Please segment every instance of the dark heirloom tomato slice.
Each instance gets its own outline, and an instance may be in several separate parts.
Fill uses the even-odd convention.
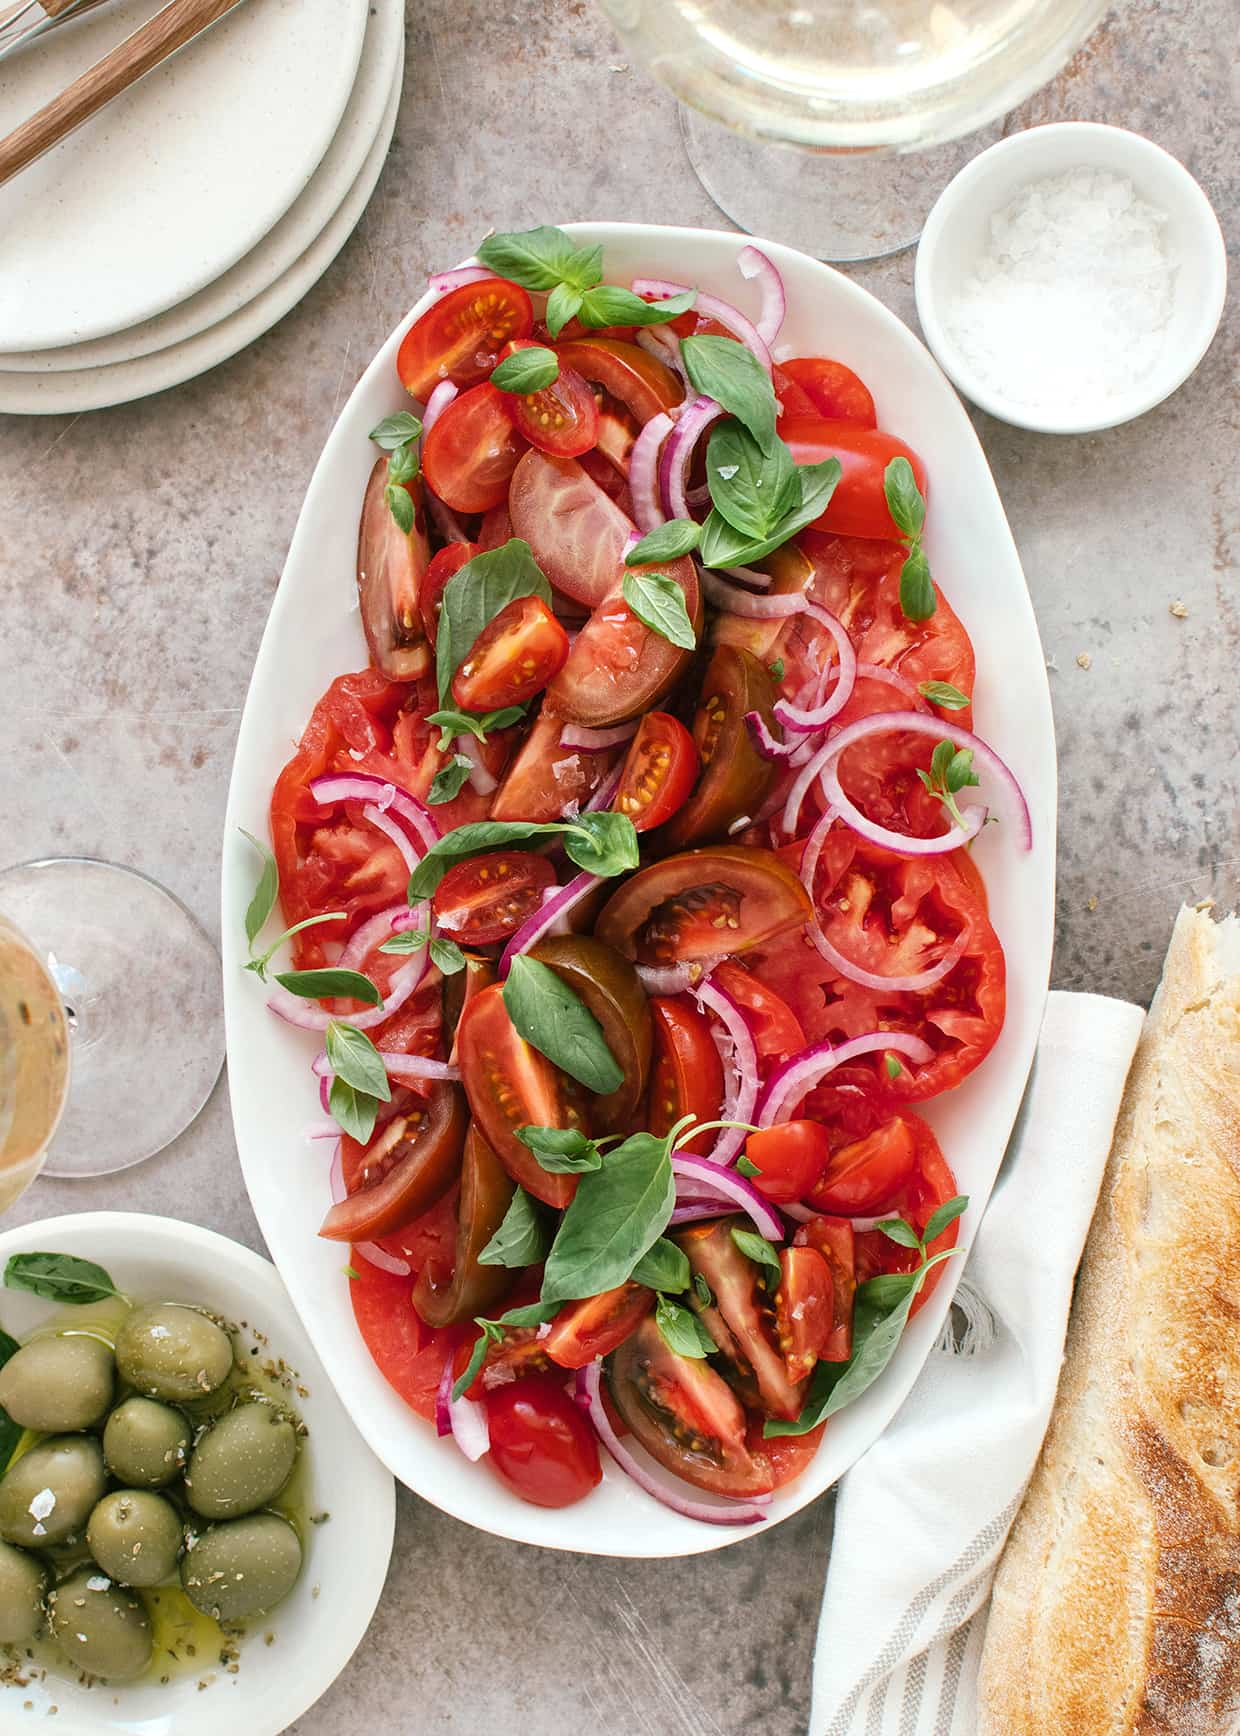
[[[514,1285],[515,1273],[502,1266],[480,1265],[478,1257],[498,1229],[515,1193],[514,1184],[475,1126],[471,1125],[465,1138],[458,1209],[458,1225],[454,1259],[450,1270],[431,1258],[422,1268],[413,1291],[414,1306],[429,1326],[444,1327],[489,1314]]]
[[[707,1491],[737,1497],[769,1493],[774,1485],[769,1461],[762,1450],[751,1451],[746,1442],[745,1410],[725,1380],[706,1361],[679,1356],[668,1348],[653,1319],[648,1315],[605,1362],[608,1389],[616,1410],[639,1444],[662,1466],[693,1485]]]
[[[555,867],[545,858],[526,851],[514,850],[482,855],[457,863],[447,873],[432,897],[432,907],[438,927],[461,946],[481,946],[507,939],[542,904],[544,891],[555,883]]]
[[[800,1414],[804,1396],[802,1387],[788,1376],[780,1350],[776,1346],[773,1304],[764,1286],[760,1268],[740,1251],[730,1231],[752,1227],[746,1219],[734,1217],[684,1228],[674,1237],[688,1257],[693,1271],[704,1278],[714,1298],[714,1307],[697,1308],[721,1351],[734,1366],[741,1380],[754,1383],[761,1408],[770,1416],[792,1421]],[[720,1320],[725,1331],[717,1330]]]
[[[507,396],[487,382],[472,388],[449,403],[423,438],[422,463],[426,483],[455,512],[484,513],[500,504],[507,495],[509,481],[527,444],[515,429]]]
[[[820,1216],[800,1226],[794,1238],[795,1246],[815,1249],[825,1261],[830,1271],[833,1288],[831,1329],[820,1355],[821,1361],[846,1362],[851,1357],[853,1308],[857,1281],[855,1237],[852,1224],[849,1220]]]
[[[484,1397],[491,1447],[485,1459],[497,1476],[525,1501],[544,1507],[559,1508],[579,1501],[602,1480],[597,1441],[587,1417],[554,1377],[536,1372],[487,1390]]]
[[[716,617],[714,630],[716,643],[749,652],[769,671],[769,665],[778,656],[784,657],[783,640],[788,636],[789,618],[751,618],[724,611]],[[788,543],[757,564],[759,569],[771,575],[771,584],[764,594],[773,596],[808,593],[814,580],[814,566],[797,544]],[[796,680],[790,680],[787,673],[778,685],[789,698],[796,697],[808,671],[801,670]],[[797,622],[805,617],[793,616],[790,621]]]
[[[814,529],[853,536],[892,539],[900,535],[887,507],[884,485],[885,469],[895,456],[908,459],[923,499],[927,494],[926,468],[914,450],[896,437],[875,429],[865,429],[848,422],[803,417],[781,419],[780,432],[798,465],[815,464],[835,456],[841,464],[842,475],[823,514],[814,523]]]
[[[573,803],[583,808],[609,775],[619,755],[611,751],[592,752],[560,745],[562,721],[546,711],[538,717],[494,797],[490,813],[493,820],[544,822],[560,819]]]
[[[664,838],[676,847],[724,838],[736,822],[752,820],[770,791],[776,776],[776,766],[759,753],[745,719],[747,712],[757,710],[779,734],[773,718],[775,690],[768,670],[750,652],[719,644],[706,670],[692,732],[702,766],[697,788],[668,825]]]
[[[430,558],[421,478],[407,485],[414,511],[413,530],[407,534],[400,529],[386,501],[387,457],[381,457],[372,469],[365,494],[359,528],[357,578],[360,612],[372,663],[391,679],[413,680],[430,668],[430,656],[424,635],[418,595]]]
[[[512,414],[519,430],[532,445],[545,452],[559,456],[576,457],[590,450],[597,442],[599,430],[599,410],[594,394],[584,378],[561,358],[558,376],[548,387],[526,393],[510,393]],[[538,347],[529,340],[520,340],[505,347],[505,358],[523,348]]]
[[[833,1327],[833,1284],[831,1270],[822,1255],[812,1247],[780,1248],[779,1257],[781,1276],[775,1297],[775,1331],[789,1380],[797,1384],[809,1375],[828,1346]]]
[[[516,1129],[529,1125],[565,1127],[582,1126],[582,1115],[559,1070],[520,1036],[510,1020],[502,998],[502,985],[495,984],[484,989],[464,1006],[457,1032],[457,1050],[470,1110],[481,1131],[512,1178],[537,1198],[557,1209],[566,1208],[576,1189],[576,1176],[545,1171],[532,1153],[516,1136]]]
[[[813,1120],[799,1119],[786,1122],[750,1135],[746,1143],[746,1157],[761,1172],[751,1178],[754,1186],[767,1198],[778,1203],[789,1203],[806,1199],[822,1174],[830,1158],[830,1137],[826,1128]]]
[[[528,336],[534,326],[530,298],[520,286],[498,277],[457,287],[440,298],[415,321],[403,338],[397,354],[397,371],[404,387],[424,404],[436,384],[447,378],[461,388],[489,378],[507,341]]]
[[[753,847],[718,845],[674,855],[638,871],[613,894],[600,915],[595,932],[613,948],[643,964],[666,965],[743,952],[762,945],[786,930],[801,928],[811,913],[808,896],[798,877],[772,852]]]
[[[863,381],[843,363],[820,357],[791,358],[779,364],[781,375],[792,381],[806,407],[801,408],[798,400],[789,401],[781,395],[784,406],[782,421],[806,414],[851,424],[866,429],[876,429],[877,421],[873,398]]]
[[[543,601],[535,595],[513,599],[488,623],[458,668],[451,685],[452,697],[463,710],[485,712],[525,703],[543,690],[566,662],[569,650],[568,634]]]
[[[622,1084],[607,1095],[595,1095],[591,1101],[591,1125],[603,1133],[627,1131],[644,1094],[650,1063],[652,1040],[651,1019],[646,995],[632,963],[600,940],[584,934],[548,937],[534,947],[530,956],[550,967],[576,993],[601,1026],[606,1043],[625,1074]]]
[[[567,1304],[556,1317],[543,1346],[551,1360],[561,1367],[573,1369],[584,1367],[598,1357],[607,1355],[623,1342],[655,1305],[655,1292],[630,1280],[618,1287],[589,1298]]]
[[[586,337],[561,343],[556,348],[562,364],[570,367],[587,380],[600,386],[630,412],[641,424],[682,402],[685,390],[672,370],[635,343],[608,337]]]
[[[838,1147],[822,1167],[816,1184],[802,1196],[818,1211],[848,1216],[868,1216],[884,1210],[913,1172],[916,1161],[915,1116],[893,1116],[862,1138]]]
[[[460,1088],[451,1082],[433,1085],[426,1105],[395,1116],[382,1127],[364,1150],[350,1141],[357,1158],[350,1166],[346,1147],[345,1182],[349,1195],[329,1210],[318,1234],[332,1240],[357,1241],[390,1235],[422,1213],[452,1186],[459,1172],[467,1124],[465,1105]]]
[[[617,566],[613,585],[578,634],[565,665],[547,690],[548,704],[557,714],[573,722],[600,728],[649,711],[676,684],[693,655],[646,626],[629,608],[622,595],[624,568]],[[704,613],[696,569],[690,558],[660,564],[658,571],[673,580],[681,590],[690,622],[699,633]]]
[[[649,1131],[661,1137],[687,1114],[693,1113],[699,1121],[713,1120],[721,1113],[724,1085],[721,1059],[707,1018],[686,995],[650,1000],[654,1039],[652,1072],[647,1114]],[[685,1150],[700,1154],[714,1141],[714,1133],[683,1142]]]
[[[447,544],[432,557],[419,585],[418,602],[424,630],[429,643],[434,646],[436,642],[440,605],[443,591],[448,581],[452,577],[479,552],[478,545],[468,542]]]
[[[679,721],[665,712],[653,711],[643,719],[627,751],[620,783],[612,805],[614,810],[628,816],[639,833],[668,821],[686,801],[697,775],[698,754],[691,735]]]
[[[578,462],[529,449],[513,471],[508,503],[513,535],[526,541],[550,584],[561,594],[592,608],[617,586],[623,573],[623,551],[634,526],[620,508]]]
[[[957,1182],[930,1127],[919,1116],[906,1117],[913,1127],[916,1147],[916,1161],[913,1173],[880,1209],[885,1213],[905,1217],[921,1234],[937,1208],[958,1194]],[[879,1231],[873,1230],[856,1234],[856,1274],[858,1283],[881,1273],[910,1271],[920,1262],[916,1251],[897,1245]],[[940,1280],[947,1262],[942,1262],[931,1270],[910,1311],[910,1318],[924,1306]],[[928,1246],[932,1256],[956,1245],[959,1233],[958,1219]]]

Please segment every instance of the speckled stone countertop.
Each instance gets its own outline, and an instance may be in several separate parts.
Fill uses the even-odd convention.
[[[96,855],[138,865],[177,892],[216,933],[220,836],[227,779],[249,671],[305,485],[334,417],[373,351],[420,292],[426,273],[467,255],[487,228],[596,216],[717,226],[723,221],[687,167],[671,98],[624,62],[598,15],[582,0],[428,0],[410,8],[406,88],[390,161],[357,232],[317,286],[267,337],[203,378],[148,401],[77,418],[0,418],[0,865],[56,852]],[[1136,424],[1100,435],[1056,440],[976,418],[1024,560],[1051,674],[1062,770],[1057,985],[1147,999],[1181,898],[1237,902],[1240,469],[1238,462],[1235,304],[1209,355],[1182,391]],[[302,1736],[381,1730],[419,1736],[479,1736],[520,1726],[555,1736],[796,1736],[807,1726],[811,1653],[832,1520],[827,1498],[768,1535],[687,1562],[616,1562],[542,1552],[482,1536],[402,1491],[394,1562],[381,1611],[349,1669],[295,1729]],[[1229,0],[1133,0],[1016,120],[1093,119],[1128,125],[1168,147],[1199,177],[1233,235],[1240,204],[1233,14]],[[223,1081],[199,1121],[162,1157],[109,1181],[36,1183],[13,1218],[120,1205],[184,1215],[261,1248],[236,1161]],[[853,274],[914,326],[911,253]]]

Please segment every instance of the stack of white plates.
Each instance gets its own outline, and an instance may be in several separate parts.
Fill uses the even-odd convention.
[[[177,385],[228,358],[269,328],[303,297],[341,249],[374,189],[391,140],[403,81],[404,0],[250,0],[0,190],[0,412],[72,413],[122,403]],[[0,135],[5,134],[159,8],[160,0],[116,0],[57,28],[0,64]]]

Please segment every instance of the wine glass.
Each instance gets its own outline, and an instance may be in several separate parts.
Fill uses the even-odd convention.
[[[1102,17],[1108,0],[601,0],[629,55],[675,92],[689,160],[712,199],[743,230],[786,242],[835,263],[880,257],[912,244],[936,195],[985,140],[963,138],[997,121],[1058,72]]]
[[[207,1100],[223,1065],[219,954],[199,922],[172,894],[135,869],[87,858],[52,858],[0,870],[0,1211],[13,1202],[41,1170],[58,1177],[98,1176],[127,1168],[162,1150],[193,1121]]]

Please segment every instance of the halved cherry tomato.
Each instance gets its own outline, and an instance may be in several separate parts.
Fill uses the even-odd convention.
[[[591,449],[597,442],[599,427],[598,407],[593,393],[581,375],[561,358],[558,376],[549,386],[532,392],[507,394],[516,427],[534,447],[553,455],[575,457]],[[523,348],[538,347],[527,340],[518,340],[505,347],[504,358]]]
[[[862,380],[843,363],[819,357],[789,359],[779,364],[781,374],[792,381],[808,402],[810,414],[830,420],[836,420],[867,429],[876,429],[877,420],[873,398]],[[785,401],[782,419],[795,417],[803,412]]]
[[[453,1335],[427,1327],[413,1307],[409,1278],[382,1271],[358,1253],[351,1261],[357,1276],[349,1280],[349,1295],[359,1332],[382,1377],[417,1414],[429,1421],[434,1420],[437,1394],[446,1358],[452,1353]]]
[[[811,1247],[781,1247],[779,1254],[781,1277],[775,1296],[775,1331],[789,1379],[796,1384],[810,1374],[827,1347],[833,1326],[833,1287],[831,1271],[822,1255]]]
[[[831,1273],[833,1291],[831,1332],[820,1354],[821,1361],[846,1362],[851,1357],[853,1309],[857,1282],[855,1232],[849,1220],[819,1216],[799,1227],[794,1238],[795,1245],[815,1249],[825,1261]]]
[[[421,478],[416,478],[406,487],[414,508],[413,529],[407,534],[400,529],[386,501],[387,459],[382,456],[375,464],[366,489],[360,521],[357,558],[357,580],[361,618],[373,664],[392,679],[413,680],[430,668],[430,660],[419,607],[419,594],[430,557]]]
[[[786,930],[802,928],[811,912],[809,898],[798,877],[770,851],[750,847],[718,845],[678,854],[639,870],[612,895],[597,921],[596,934],[627,956],[649,965],[685,963],[725,953],[733,955],[761,946]]]
[[[421,1214],[454,1183],[459,1173],[468,1120],[461,1091],[454,1083],[434,1084],[424,1109],[420,1106],[390,1119],[364,1149],[352,1141],[344,1149],[347,1198],[331,1207],[318,1234],[332,1240],[358,1241],[391,1234]]]
[[[666,713],[650,712],[642,721],[628,749],[618,790],[612,805],[615,811],[628,815],[638,832],[648,830],[667,821],[686,801],[697,775],[698,755],[691,736],[678,720]]]
[[[644,624],[629,607],[622,594],[624,568],[618,566],[612,589],[604,596],[578,634],[565,665],[548,690],[548,705],[569,721],[599,728],[648,712],[671,689],[687,667],[692,654]],[[700,632],[704,611],[696,569],[690,558],[660,564],[659,571],[680,587],[689,621]]]
[[[632,528],[631,521],[580,464],[571,458],[557,458],[531,449],[524,454],[512,475],[509,504],[513,534],[529,543],[534,559],[556,591],[592,609],[617,586],[623,574],[623,552]]]
[[[724,959],[713,970],[712,979],[743,1008],[760,1059],[778,1061],[789,1058],[806,1047],[805,1034],[795,1014],[785,1001],[744,966]]]
[[[746,1157],[761,1172],[751,1178],[754,1186],[767,1198],[781,1204],[805,1200],[821,1175],[830,1157],[830,1138],[827,1130],[815,1121],[799,1119],[785,1122],[750,1135],[746,1143]]]
[[[638,1442],[664,1467],[699,1488],[736,1497],[768,1493],[774,1487],[770,1463],[762,1447],[746,1445],[746,1412],[728,1384],[706,1361],[679,1356],[668,1348],[654,1320],[648,1315],[605,1362],[608,1388],[615,1408]]]
[[[450,379],[460,388],[488,379],[505,344],[510,340],[528,336],[533,327],[533,313],[529,297],[521,287],[500,277],[459,286],[441,297],[415,321],[402,340],[397,357],[397,373],[409,394],[425,403],[437,382]]]
[[[487,1390],[484,1399],[491,1443],[487,1461],[497,1476],[524,1500],[543,1507],[560,1508],[582,1499],[602,1480],[596,1436],[583,1412],[553,1377],[532,1373],[515,1381]]]
[[[922,1234],[937,1208],[958,1194],[955,1178],[930,1127],[918,1116],[907,1117],[913,1125],[916,1147],[916,1164],[912,1175],[880,1209],[905,1218]],[[921,1261],[916,1251],[899,1246],[877,1230],[859,1232],[856,1237],[857,1278],[859,1283],[879,1273],[910,1271]],[[910,1311],[910,1318],[923,1307],[936,1287],[948,1262],[941,1262],[931,1269]],[[956,1245],[959,1233],[958,1219],[929,1245],[928,1251],[932,1256]]]
[[[487,382],[471,388],[448,404],[423,439],[422,468],[427,483],[454,512],[481,513],[498,506],[507,496],[509,481],[527,444],[514,427],[509,398]]]
[[[462,1162],[456,1243],[452,1267],[446,1268],[432,1258],[422,1267],[413,1291],[414,1308],[429,1325],[443,1328],[487,1314],[509,1293],[516,1274],[503,1266],[481,1265],[478,1257],[498,1229],[514,1196],[515,1186],[475,1126],[471,1125],[466,1136]]]
[[[776,779],[776,766],[760,754],[745,720],[747,712],[758,711],[772,727],[775,691],[768,669],[747,651],[721,644],[717,647],[706,670],[692,732],[702,766],[697,788],[672,820],[665,835],[669,844],[679,847],[725,837],[733,826],[757,813]]]
[[[893,539],[900,535],[887,507],[884,485],[886,466],[899,455],[908,459],[923,499],[927,494],[926,469],[920,458],[904,441],[875,429],[860,428],[851,423],[817,417],[782,419],[779,431],[798,465],[815,464],[835,456],[842,466],[842,475],[824,513],[814,523],[813,529],[853,536]]]
[[[868,1216],[886,1208],[910,1176],[916,1163],[915,1118],[911,1116],[893,1116],[862,1138],[838,1147],[820,1169],[817,1183],[802,1196],[818,1211],[848,1216]]]
[[[418,604],[425,634],[432,647],[436,644],[440,605],[443,591],[450,579],[479,552],[478,544],[454,542],[446,545],[433,556],[421,579],[418,590]]]
[[[458,1051],[469,1108],[482,1133],[514,1181],[554,1209],[566,1208],[576,1189],[575,1175],[545,1171],[532,1153],[516,1136],[516,1130],[527,1125],[570,1127],[583,1125],[581,1110],[558,1069],[519,1035],[508,1016],[500,983],[481,990],[464,1008],[458,1028]]]
[[[551,968],[570,987],[601,1026],[605,1042],[623,1071],[623,1082],[612,1092],[591,1098],[590,1124],[601,1133],[628,1132],[634,1115],[645,1093],[652,1048],[652,1025],[645,991],[632,964],[596,937],[586,934],[550,936],[537,943],[529,956]]]
[[[684,388],[673,371],[635,343],[613,338],[599,336],[574,339],[557,345],[557,352],[563,365],[570,367],[587,380],[600,386],[623,406],[643,425],[655,415],[673,408],[684,399]]]
[[[619,754],[610,750],[589,752],[560,745],[562,725],[560,718],[546,711],[540,714],[511,765],[492,802],[491,817],[496,820],[546,822],[562,818],[574,803],[583,808],[613,769]]]
[[[445,875],[431,900],[438,927],[461,946],[483,946],[507,939],[542,903],[544,891],[555,883],[555,869],[549,860],[524,850],[511,850],[482,855],[456,863]]]
[[[453,698],[463,710],[485,712],[523,704],[544,689],[568,660],[569,648],[568,634],[541,598],[532,595],[513,599],[484,628],[456,672],[451,689]]]
[[[548,1357],[561,1367],[573,1369],[584,1367],[597,1357],[607,1355],[621,1344],[654,1307],[656,1298],[653,1291],[630,1280],[623,1285],[584,1300],[570,1303],[556,1316],[549,1335],[543,1341]]]
[[[711,1121],[720,1115],[724,1089],[721,1059],[708,1020],[687,995],[650,1000],[654,1038],[653,1059],[647,1117],[649,1131],[661,1137],[687,1114],[694,1114],[699,1121]],[[695,1143],[699,1155],[713,1140],[714,1134],[704,1134]],[[695,1140],[685,1140],[685,1149],[694,1152]]]

